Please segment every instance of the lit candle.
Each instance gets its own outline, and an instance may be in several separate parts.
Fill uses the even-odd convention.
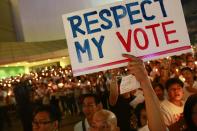
[[[8,96],[11,96],[12,92],[10,91],[8,91]]]
[[[158,69],[156,67],[155,71],[158,72]]]
[[[91,84],[89,80],[87,84],[90,85]]]

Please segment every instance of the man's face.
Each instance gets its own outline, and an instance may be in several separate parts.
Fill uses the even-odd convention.
[[[83,112],[85,115],[87,119],[92,119],[92,118],[94,114],[98,109],[96,104],[95,101],[94,97],[86,97],[83,102]]]
[[[154,90],[156,94],[159,99],[160,100],[164,100],[164,91],[159,87],[155,87]]]
[[[106,120],[107,119],[102,116],[97,115],[93,117],[93,123],[91,127],[90,131],[115,131],[113,125],[109,122]]]
[[[193,74],[188,70],[186,70],[182,72],[183,76],[186,80],[186,81],[194,79],[193,78]]]
[[[176,84],[171,85],[168,90],[168,96],[170,100],[175,101],[181,101],[183,97],[183,88],[180,86],[182,85],[180,85],[176,83]]]
[[[188,63],[187,61],[187,66],[191,68],[192,69],[196,68],[195,67],[195,65],[194,61],[189,61]]]
[[[57,129],[57,125],[56,124],[58,123],[54,124],[56,123],[51,121],[48,113],[46,112],[40,112],[36,114],[33,121],[32,126],[33,124],[33,131],[55,131],[53,130]]]

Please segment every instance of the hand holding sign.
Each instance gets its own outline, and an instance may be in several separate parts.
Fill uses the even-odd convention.
[[[144,64],[142,60],[132,55],[124,54],[122,55],[130,60],[128,64],[127,68],[130,74],[134,75],[135,76],[137,81],[140,83],[142,83],[145,79],[145,82],[148,78],[148,75],[146,70],[144,66]]]
[[[134,75],[139,82],[143,92],[146,105],[146,110],[148,119],[150,126],[149,125],[150,130],[154,130],[155,131],[159,130],[162,131],[166,131],[166,127],[163,121],[163,118],[160,111],[160,104],[158,99],[153,89],[152,88],[149,78],[148,78],[146,70],[142,61],[138,58],[134,56],[130,55],[123,55],[125,58],[126,56],[129,61],[128,65],[127,67],[130,74]],[[109,102],[111,106],[116,106],[119,96],[118,98],[118,93],[114,90],[114,92],[111,90],[110,91],[110,93]],[[134,104],[136,105],[139,101],[143,101],[143,96],[141,93],[139,97],[139,95],[136,96],[138,96],[134,103],[129,103],[133,105]],[[117,89],[117,83],[116,86],[115,85],[111,85],[110,89],[115,89]],[[124,108],[123,106],[122,108]],[[154,111],[156,112],[153,112]]]

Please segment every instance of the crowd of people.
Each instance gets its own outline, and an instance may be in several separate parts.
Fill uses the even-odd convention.
[[[33,71],[28,74],[25,74],[0,80],[0,129],[4,129],[6,122],[11,125],[11,121],[9,120],[8,111],[13,109],[17,111],[22,122],[24,131],[32,131],[30,130],[40,131],[49,129],[54,130],[58,130],[62,118],[66,115],[70,115],[74,116],[84,114],[84,119],[75,125],[74,130],[77,131],[95,131],[99,130],[114,131],[133,131],[138,130],[142,131],[147,130],[155,131],[162,130],[195,130],[197,126],[197,101],[196,97],[197,91],[197,83],[196,79],[197,73],[197,65],[195,55],[190,53],[177,56],[169,57],[144,63],[136,57],[125,55],[125,57],[132,58],[127,67],[119,68],[81,76],[73,77],[72,71],[70,65],[64,68],[59,66],[46,67],[37,71]],[[120,95],[118,89],[120,85],[120,82],[117,77],[129,75],[130,74],[134,75],[142,87]],[[46,125],[48,124],[52,125],[47,127],[41,127],[44,128],[39,130],[38,125]],[[48,117],[45,120],[38,120],[44,116]],[[103,119],[106,123],[102,123]]]

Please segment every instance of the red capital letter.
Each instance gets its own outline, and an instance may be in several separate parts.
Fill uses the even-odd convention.
[[[148,42],[148,37],[146,33],[143,29],[139,28],[137,28],[134,32],[134,39],[136,43],[136,45],[139,49],[143,50],[147,48],[148,48],[149,40]],[[141,32],[143,35],[145,42],[144,46],[141,46],[138,40],[137,34],[139,33],[137,32]]]
[[[162,25],[162,29],[163,27],[164,34],[167,44],[170,44],[179,42],[179,40],[171,40],[170,42],[169,38],[169,34],[177,33],[176,32],[176,30],[171,30],[167,31],[166,29],[166,25],[172,24],[175,22],[173,21],[166,21],[168,22],[163,22]]]
[[[151,27],[153,34],[154,38],[157,48],[159,45],[159,43],[157,35],[155,28],[156,27],[160,26],[160,24],[152,24],[154,25],[150,25],[145,27],[146,29],[150,29]]]
[[[131,35],[132,31],[130,28],[128,31],[127,41],[126,43],[123,37],[120,33],[121,32],[116,32],[116,34],[122,44],[126,50],[127,52],[131,52]]]

